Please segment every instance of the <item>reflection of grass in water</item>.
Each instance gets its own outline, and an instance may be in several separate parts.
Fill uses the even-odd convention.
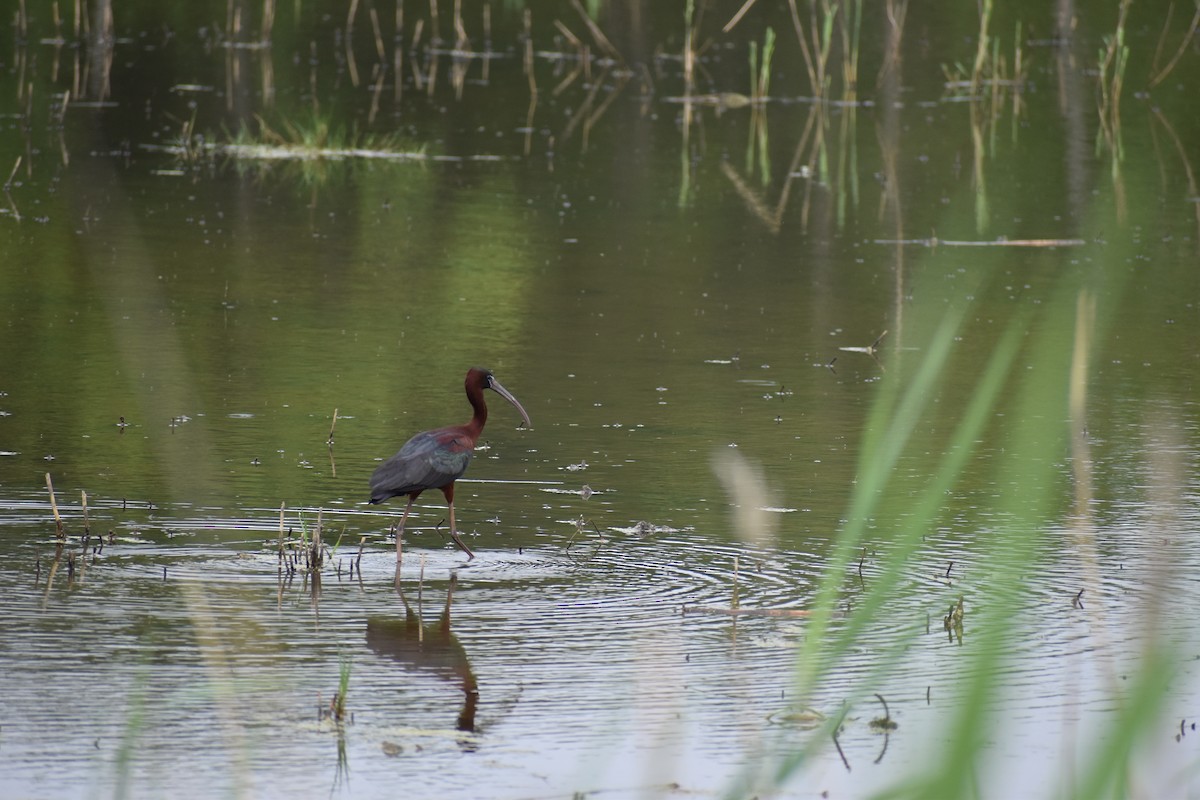
[[[995,710],[1004,706],[1005,672],[1011,655],[1026,635],[1019,609],[1036,588],[1030,585],[1031,566],[1046,546],[1045,530],[1060,526],[1064,507],[1061,467],[1064,459],[1085,466],[1087,364],[1101,315],[1086,311],[1093,307],[1090,290],[1068,283],[1035,317],[1032,309],[1015,313],[976,374],[971,395],[954,408],[950,367],[967,321],[966,304],[960,302],[947,313],[939,303],[936,327],[926,335],[910,333],[904,349],[898,345],[868,423],[846,520],[834,545],[796,665],[795,707],[814,705],[867,631],[894,630],[877,649],[876,663],[848,688],[843,713],[834,714],[770,770],[749,767],[731,797],[786,785],[821,749],[834,747],[840,723],[855,706],[872,698],[878,686],[908,667],[906,657],[925,630],[925,622],[892,619],[890,610],[913,591],[909,575],[927,532],[942,524],[945,499],[979,463],[977,444],[986,438],[1002,438],[1004,449],[988,451],[989,483],[1004,488],[988,509],[989,517],[1006,521],[976,545],[982,578],[931,592],[926,604],[931,615],[946,616],[949,629],[972,644],[956,656],[950,674],[959,679],[960,699],[947,708],[929,760],[899,775],[885,796],[947,798],[989,793],[976,782],[992,757],[991,746],[1004,719]],[[1169,576],[1164,562],[1137,621],[1147,641],[1138,667],[1121,683],[1102,654],[1095,656],[1116,706],[1092,748],[1073,750],[1060,777],[1088,797],[1120,795],[1134,756],[1160,709],[1170,677],[1170,649],[1157,625]],[[942,458],[915,493],[896,478],[899,459],[929,447],[925,431],[952,420]],[[878,574],[860,589],[846,586],[873,519],[887,519],[895,532],[886,547],[879,547]],[[1085,563],[1095,561],[1095,544],[1087,524],[1076,537],[1060,541]],[[1086,519],[1090,502],[1087,476],[1077,475],[1075,514]],[[1110,621],[1093,608],[1087,618],[1102,645]],[[1181,481],[1181,468],[1152,463],[1166,484]],[[854,591],[853,608],[841,623],[833,624],[835,608],[845,605],[847,591]],[[910,319],[909,331],[917,330],[924,320]]]

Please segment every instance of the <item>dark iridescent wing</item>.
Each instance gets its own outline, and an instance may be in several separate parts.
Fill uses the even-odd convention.
[[[469,438],[456,430],[439,429],[418,434],[408,441],[398,453],[380,465],[374,472],[370,481],[372,503],[379,503],[391,497],[448,485],[463,475],[469,463],[473,450]]]

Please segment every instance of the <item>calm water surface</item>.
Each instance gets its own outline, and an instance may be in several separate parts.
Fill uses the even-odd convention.
[[[1200,567],[1198,227],[1194,51],[1148,96],[1126,95],[1119,150],[1098,126],[1094,61],[1107,21],[1080,27],[1078,47],[1049,47],[1054,21],[1028,12],[1023,93],[971,105],[945,87],[942,65],[973,58],[976,19],[908,22],[900,65],[884,70],[885,22],[866,23],[859,105],[814,103],[788,17],[757,9],[729,36],[718,31],[737,8],[709,12],[696,94],[748,91],[747,49],[772,24],[781,38],[765,109],[685,104],[677,12],[602,10],[601,22],[634,69],[580,61],[549,15],[533,14],[535,104],[524,69],[521,11],[490,5],[494,58],[455,62],[420,41],[395,81],[392,10],[379,10],[383,61],[363,8],[347,48],[344,6],[287,4],[268,49],[224,46],[225,6],[198,19],[117,8],[115,41],[54,47],[52,19],[40,19],[4,66],[0,170],[21,157],[0,214],[0,693],[0,795],[18,797],[296,796],[563,797],[736,796],[807,746],[823,719],[847,713],[835,746],[828,737],[778,793],[790,797],[861,797],[898,785],[947,753],[992,616],[1013,621],[978,734],[988,742],[975,779],[984,797],[1068,794],[1109,742],[1147,653],[1166,647],[1171,670],[1122,790],[1133,796],[1184,797],[1200,793],[1200,626],[1194,613]],[[508,404],[494,402],[482,445],[456,495],[458,524],[479,557],[468,564],[443,534],[445,510],[435,492],[422,497],[407,530],[398,593],[391,527],[403,505],[366,506],[368,475],[415,431],[468,419],[462,376],[473,363],[489,365],[531,413],[528,431]],[[872,430],[893,386],[916,386],[942,342],[948,355],[865,523],[865,537],[837,586],[838,612],[853,612],[883,580],[890,598],[805,697],[795,687],[797,652],[810,645],[808,612],[879,451]],[[278,139],[318,118],[358,147],[422,158],[241,159],[176,150],[259,130],[258,115]],[[321,519],[329,559],[319,581],[279,567],[280,506],[290,548]],[[955,438],[1008,331],[1020,347],[976,437]],[[1144,88],[1161,16],[1131,27],[1138,92]],[[928,522],[915,507],[945,462],[970,446]],[[347,664],[349,723],[325,715]],[[989,589],[1002,562],[1020,559],[1018,591]],[[894,576],[885,565],[913,524],[918,544]],[[45,475],[51,474],[68,540],[58,549]],[[409,10],[403,41],[432,24],[425,7]],[[741,466],[754,478],[731,494],[718,476]],[[942,623],[961,596],[966,610],[961,638]],[[482,6],[463,13],[479,49]],[[583,34],[577,11],[566,3],[557,18]],[[728,615],[732,608],[777,610],[779,616]],[[883,701],[898,728],[882,733]]]

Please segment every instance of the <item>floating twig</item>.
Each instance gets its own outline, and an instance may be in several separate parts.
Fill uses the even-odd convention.
[[[864,346],[842,346],[837,349],[847,352],[856,352],[868,354],[874,357],[878,350],[878,346],[883,339],[888,334],[889,330],[884,330],[870,345]]]

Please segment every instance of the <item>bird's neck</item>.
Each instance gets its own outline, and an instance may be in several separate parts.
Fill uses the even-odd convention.
[[[469,395],[469,400],[474,411],[472,419],[464,426],[473,440],[477,439],[481,433],[487,420],[488,410],[481,393]]]

